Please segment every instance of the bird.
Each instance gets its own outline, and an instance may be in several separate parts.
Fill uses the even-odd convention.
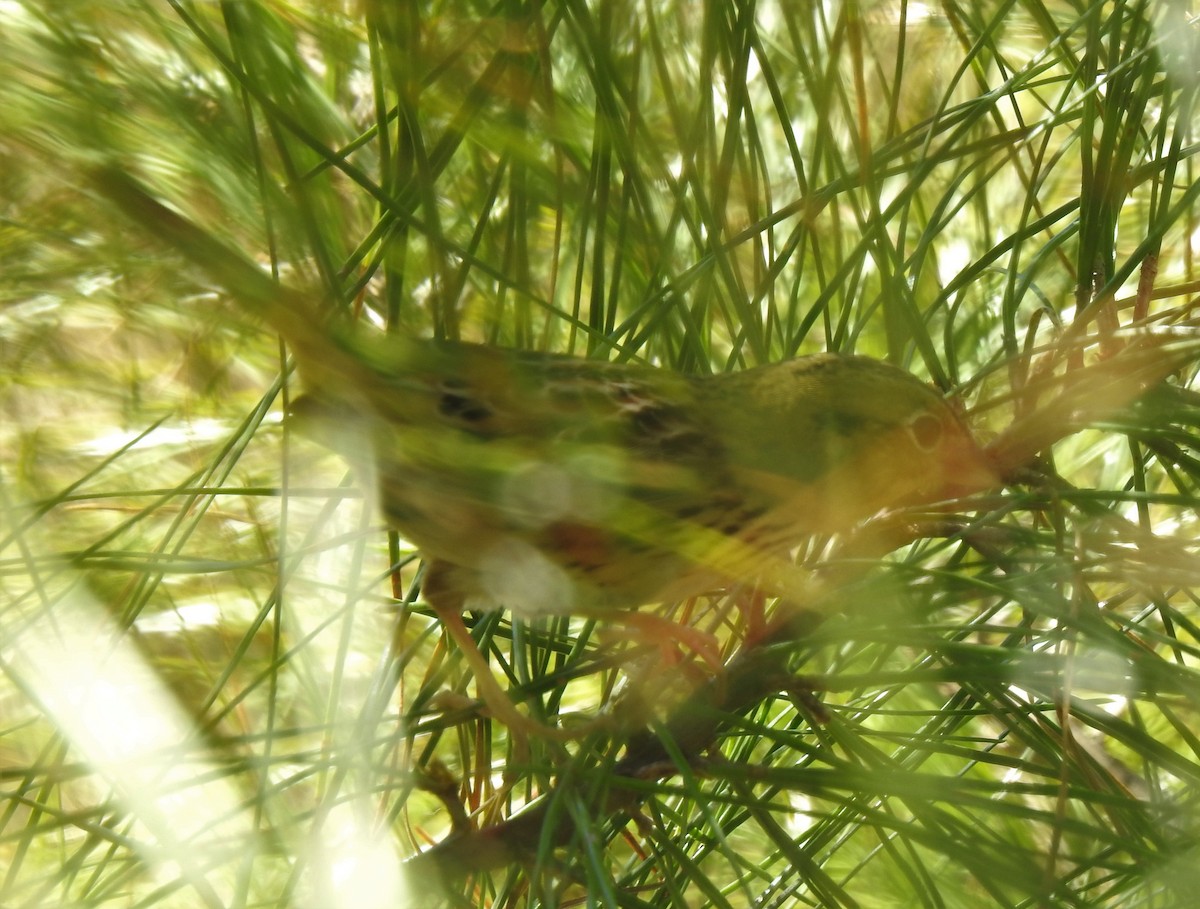
[[[883,510],[990,483],[989,467],[960,418],[934,390],[899,368],[866,357],[824,353],[729,373],[688,375],[646,365],[607,362],[466,343],[388,339],[386,357],[377,357],[349,383],[323,373],[294,407],[298,427],[374,474],[383,516],[429,560],[423,592],[432,603],[470,608],[506,608],[516,615],[596,614],[652,603],[673,602],[764,576],[782,581],[790,571],[789,552],[812,534],[841,532]]]
[[[608,616],[653,603],[673,602],[754,580],[783,592],[796,571],[788,554],[811,535],[844,533],[879,512],[986,488],[995,482],[995,472],[961,417],[940,393],[903,369],[869,357],[824,352],[728,373],[687,374],[647,364],[616,362],[383,332],[326,312],[307,294],[279,283],[247,258],[159,201],[122,169],[107,167],[93,175],[98,191],[205,271],[251,314],[270,324],[291,346],[305,391],[288,415],[298,430],[337,451],[356,469],[373,473],[382,514],[427,560],[421,594],[447,618],[469,608],[504,608],[522,619],[554,614]]]

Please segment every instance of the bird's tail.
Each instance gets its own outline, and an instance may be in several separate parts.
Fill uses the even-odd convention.
[[[136,179],[114,164],[93,169],[89,174],[92,187],[148,234],[159,239],[196,266],[235,300],[247,314],[264,321],[290,344],[306,389],[330,401],[348,402],[379,384],[379,338],[372,332],[360,332],[347,320],[336,316],[336,307],[322,307],[314,296],[284,285],[220,239],[153,197]],[[395,374],[402,371],[407,346],[403,340],[389,335],[386,358],[392,375],[393,394],[397,393]]]

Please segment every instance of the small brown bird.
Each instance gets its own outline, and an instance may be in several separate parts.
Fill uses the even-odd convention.
[[[419,340],[369,331],[321,316],[307,296],[277,284],[252,263],[152,198],[123,172],[105,169],[95,176],[102,192],[222,284],[245,309],[269,323],[292,347],[307,392],[295,409],[296,424],[361,466],[373,466],[385,517],[430,560],[423,593],[440,610],[499,605],[521,615],[597,613],[680,599],[752,579],[786,589],[790,550],[812,533],[845,531],[882,509],[993,485],[993,471],[959,418],[939,395],[903,370],[864,357],[822,354],[729,374],[690,376],[662,369],[459,343]]]
[[[960,420],[936,393],[900,369],[867,358],[824,354],[729,374],[688,376],[660,369],[461,344],[386,338],[373,356],[355,355],[369,370],[346,382],[346,373],[323,374],[297,406],[303,427],[354,462],[369,452],[386,518],[431,560],[424,593],[435,605],[503,606],[520,615],[601,611],[680,599],[743,581],[786,574],[789,550],[813,533],[843,531],[884,508],[992,483],[990,470]]]

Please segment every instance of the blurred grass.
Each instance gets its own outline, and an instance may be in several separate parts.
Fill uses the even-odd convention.
[[[1197,13],[1185,3],[795,4],[545,4],[9,2],[0,32],[0,413],[0,903],[6,906],[397,905],[433,885],[402,880],[398,862],[464,824],[487,828],[539,794],[575,831],[567,849],[532,835],[529,864],[473,876],[459,901],[477,905],[1188,906],[1196,883],[1197,699],[1196,398],[1191,367],[1136,404],[1045,453],[1057,482],[982,498],[964,536],[917,541],[835,595],[831,620],[787,652],[788,665],[820,681],[828,722],[814,725],[802,698],[779,695],[738,712],[705,756],[661,780],[616,775],[621,743],[598,733],[566,751],[543,741],[516,755],[504,730],[471,712],[468,679],[424,612],[400,609],[417,567],[407,544],[385,533],[346,467],[281,426],[283,351],[176,257],[139,234],[88,189],[86,168],[116,162],[264,265],[392,330],[648,362],[690,371],[733,369],[827,348],[882,356],[985,404],[975,416],[983,435],[1009,425],[1032,351],[1134,325],[1190,327],[1197,290]],[[502,673],[548,713],[593,712],[611,696],[618,714],[659,716],[704,670],[668,666],[591,625],[559,618],[528,627],[497,613],[473,626]],[[633,817],[596,810],[612,787],[643,791]],[[717,602],[698,604],[700,624],[723,615]],[[516,788],[495,794],[506,768]]]

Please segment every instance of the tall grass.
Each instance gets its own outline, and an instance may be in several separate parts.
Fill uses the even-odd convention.
[[[984,439],[1053,397],[1064,371],[1034,403],[1040,357],[1078,348],[1073,364],[1104,364],[1131,330],[1155,327],[1189,339],[1197,290],[1197,19],[1184,3],[596,3],[10,2],[0,7],[0,358],[0,904],[7,906],[390,906],[448,898],[453,905],[836,906],[1188,906],[1197,883],[1197,433],[1200,405],[1187,364],[1129,406],[1094,409],[1088,426],[1062,432],[1007,488],[977,498],[943,530],[858,567],[818,605],[825,622],[760,654],[762,673],[735,667],[726,681],[685,652],[678,663],[609,627],[566,617],[522,624],[503,612],[470,617],[474,633],[510,692],[546,718],[612,713],[613,723],[568,746],[518,739],[477,710],[469,673],[413,592],[418,562],[408,542],[383,530],[363,480],[279,419],[292,392],[286,350],[173,251],[142,233],[94,190],[93,167],[116,165],[282,278],[391,331],[650,363],[690,372],[738,369],[828,348],[884,357],[961,396]],[[727,602],[714,596],[685,616],[737,645]]]

